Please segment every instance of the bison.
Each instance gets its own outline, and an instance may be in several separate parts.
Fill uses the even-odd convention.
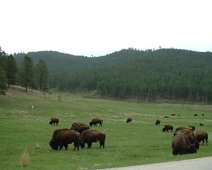
[[[59,123],[59,118],[53,117],[52,117],[49,123],[51,125],[58,125]]]
[[[130,116],[128,119],[127,117],[126,123],[128,123],[132,122],[132,118]]]
[[[173,131],[173,126],[171,125],[164,125],[164,126],[163,130],[162,128],[163,132],[167,131],[168,133],[169,130]]]
[[[79,141],[80,133],[74,130],[68,129],[58,129],[54,131],[51,141],[50,140],[49,145],[53,148],[51,149],[58,150],[59,147],[60,151],[63,147],[64,146],[67,151],[68,145],[69,144],[74,143],[74,149],[72,150],[79,150]]]
[[[75,130],[80,133],[81,133],[85,130],[88,130],[90,128],[89,125],[87,125],[83,123],[75,122],[77,123],[73,123],[70,129]]]
[[[179,133],[175,135],[172,140],[172,153],[173,155],[184,154],[191,153],[195,153],[197,152],[196,149],[195,145],[190,143],[187,136],[181,133]]]
[[[206,146],[208,142],[208,134],[206,132],[202,131],[197,131],[195,134],[196,140],[200,143],[202,140],[202,146],[206,140]]]
[[[86,130],[81,133],[79,141],[81,148],[84,148],[85,147],[85,143],[87,143],[87,148],[91,148],[92,144],[92,142],[96,142],[99,141],[100,147],[100,148],[103,147],[104,149],[105,145],[105,140],[106,136],[105,133],[95,130],[89,130],[91,129],[87,130]]]
[[[178,134],[182,134],[186,136],[191,144],[194,144],[197,150],[199,147],[199,142],[197,141],[195,136],[192,130],[188,128],[183,128],[185,129],[182,129],[175,131],[174,136]]]
[[[158,118],[155,123],[155,125],[160,125],[160,120]]]
[[[92,125],[97,126],[98,123],[100,127],[101,125],[102,127],[103,121],[104,120],[97,118],[95,118],[90,121],[92,122],[89,122],[89,125],[92,126]]]

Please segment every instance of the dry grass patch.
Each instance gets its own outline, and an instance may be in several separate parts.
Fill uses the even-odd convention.
[[[22,167],[27,167],[30,163],[30,157],[28,152],[26,148],[23,153],[21,158],[21,162],[20,162]]]

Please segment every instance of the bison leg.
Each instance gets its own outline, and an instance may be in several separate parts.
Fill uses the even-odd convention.
[[[86,148],[91,148],[92,144],[92,142],[89,142],[87,143],[88,147]]]
[[[77,152],[79,150],[79,146],[78,142],[74,142],[74,147],[73,151],[75,151],[77,148]]]
[[[99,142],[100,146],[100,148],[103,147],[103,149],[105,145],[105,141],[104,140],[100,140]]]
[[[60,145],[59,148],[60,151],[63,147],[63,145]]]
[[[173,149],[172,153],[174,156],[178,154],[177,150],[175,149]]]
[[[66,151],[68,147],[68,144],[66,143],[64,145]]]

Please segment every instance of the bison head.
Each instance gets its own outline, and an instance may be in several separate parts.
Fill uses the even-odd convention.
[[[56,141],[55,143],[52,139],[49,143],[49,145],[53,148],[51,149],[58,150],[58,145],[56,143]]]

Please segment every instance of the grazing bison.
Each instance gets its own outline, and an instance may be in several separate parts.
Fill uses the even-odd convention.
[[[200,148],[199,147],[199,142],[197,141],[195,136],[192,130],[193,129],[186,128],[185,128],[175,131],[174,136],[178,134],[182,134],[186,136],[191,144],[195,145],[196,149]]]
[[[128,123],[132,122],[132,118],[130,116],[128,119],[127,117],[126,123]]]
[[[175,116],[177,115],[173,113],[172,115],[171,113],[171,116]]]
[[[195,145],[190,143],[187,136],[181,133],[179,133],[175,135],[172,140],[172,153],[173,155],[184,154],[191,153],[195,153],[197,152],[196,149]]]
[[[199,115],[195,113],[194,116],[195,116]]]
[[[169,118],[169,116],[164,116],[164,118]]]
[[[96,142],[99,141],[100,147],[100,148],[103,147],[104,149],[105,145],[105,141],[106,135],[102,132],[96,130],[92,130],[88,129],[90,130],[86,130],[81,133],[79,141],[80,141],[80,144],[81,148],[84,148],[86,142],[87,144],[87,148],[91,148],[92,144],[92,142]]]
[[[89,125],[87,125],[83,123],[75,122],[77,123],[73,123],[70,129],[75,130],[80,133],[81,133],[85,130],[88,130],[90,128]]]
[[[163,132],[167,131],[168,133],[169,130],[173,131],[173,126],[171,125],[164,125],[164,126],[163,130],[162,128]]]
[[[201,123],[198,125],[203,126],[205,125]]]
[[[49,123],[51,125],[58,125],[59,123],[59,118],[53,117],[52,117]]]
[[[200,143],[202,140],[202,146],[206,140],[206,146],[208,142],[208,134],[206,132],[202,131],[197,131],[195,134],[196,140]]]
[[[92,125],[97,126],[98,123],[100,127],[101,125],[102,127],[103,121],[104,120],[97,118],[95,118],[90,121],[92,122],[89,122],[89,125],[92,126]]]
[[[158,118],[155,123],[155,125],[160,125],[160,120]]]
[[[74,130],[68,129],[58,129],[54,131],[51,141],[49,143],[52,148],[52,149],[57,150],[58,150],[58,146],[60,150],[63,148],[63,145],[67,151],[68,145],[69,144],[74,143],[74,148],[73,150],[77,149],[78,151],[79,149],[79,141],[80,133]]]

